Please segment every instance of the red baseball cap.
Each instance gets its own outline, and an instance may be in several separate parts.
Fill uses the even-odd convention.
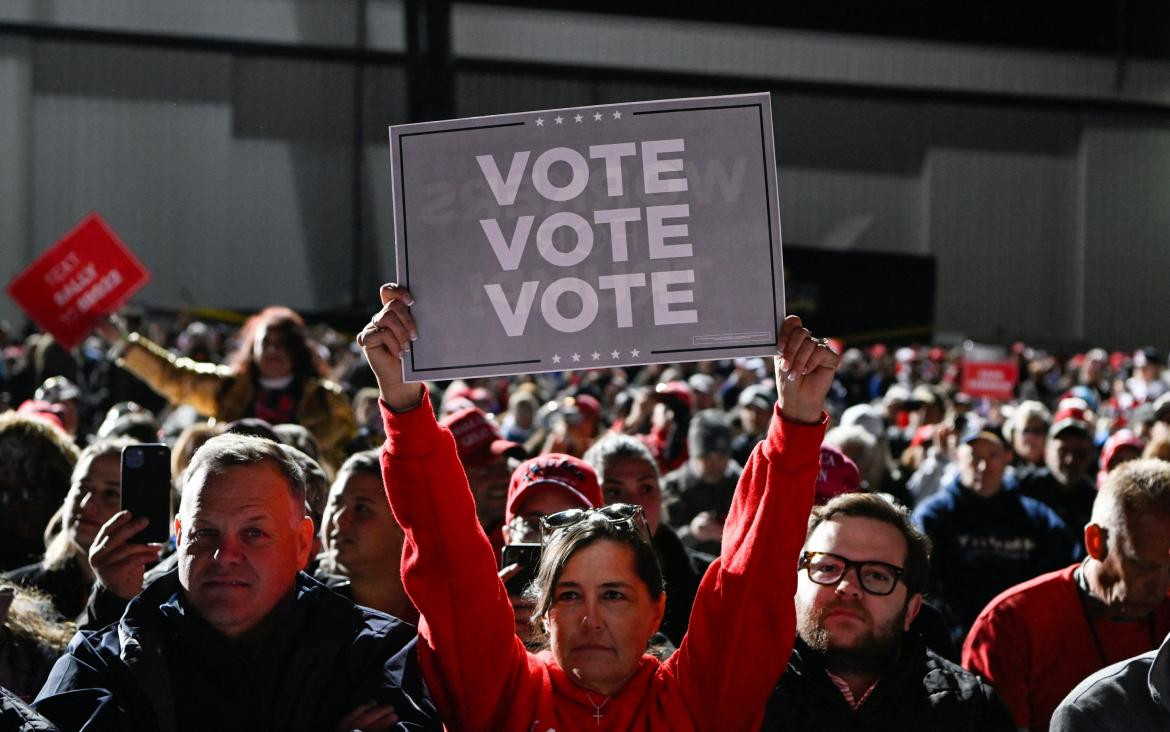
[[[455,438],[460,460],[465,468],[480,466],[502,456],[524,457],[524,448],[517,443],[503,439],[498,427],[478,407],[467,407],[443,418],[440,423],[449,429]]]
[[[1136,449],[1139,453],[1145,449],[1145,442],[1128,429],[1121,429],[1109,437],[1105,442],[1099,458],[1099,467],[1102,478],[1114,466],[1110,465],[1119,449],[1127,446]]]
[[[600,419],[601,415],[601,404],[596,398],[589,394],[583,393],[577,395],[573,398],[578,409],[582,415],[596,421]]]
[[[656,393],[659,397],[668,397],[676,399],[682,403],[689,411],[693,411],[694,405],[694,396],[692,390],[685,381],[677,380],[658,384],[655,389]]]
[[[859,470],[856,464],[847,456],[837,448],[829,444],[822,444],[820,450],[820,469],[815,486],[815,503],[821,506],[834,497],[846,493],[860,492],[861,488]]]
[[[513,471],[508,491],[504,519],[507,524],[514,518],[514,507],[535,490],[557,490],[579,503],[581,508],[597,508],[603,505],[603,499],[596,472],[588,463],[574,456],[558,453],[550,453],[525,461]]]
[[[64,422],[64,408],[58,404],[43,400],[24,400],[17,409],[17,413],[47,422],[60,431],[65,433]]]
[[[1067,404],[1067,402],[1081,401],[1082,405],[1084,400],[1068,399],[1061,403],[1066,405],[1059,408],[1053,418],[1053,422],[1048,433],[1048,438],[1053,439],[1068,431],[1075,431],[1087,437],[1093,437],[1093,427],[1089,420],[1090,415],[1086,407],[1075,404]]]

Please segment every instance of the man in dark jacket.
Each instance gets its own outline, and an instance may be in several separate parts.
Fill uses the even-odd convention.
[[[796,597],[797,637],[794,651],[766,710],[763,730],[886,730],[902,732],[990,732],[1015,730],[1009,713],[991,689],[973,675],[929,650],[918,636],[907,632],[922,605],[922,590],[929,575],[929,540],[913,527],[905,510],[874,494],[844,494],[813,510],[801,563]]]
[[[1128,730],[1132,732],[1159,732],[1170,729],[1170,635],[1157,650],[1148,652],[1104,668],[1090,675],[1071,691],[1057,709],[1051,721],[1050,732],[1106,732],[1110,730]]]
[[[742,469],[731,457],[732,432],[723,415],[716,410],[703,410],[693,417],[688,428],[688,459],[686,464],[665,476],[662,481],[663,503],[662,507],[663,521],[673,528],[688,548],[714,556],[719,554],[723,522],[729,510]]]
[[[1097,489],[1092,471],[1095,462],[1094,429],[1086,411],[1079,407],[1066,407],[1057,411],[1049,430],[1045,450],[1045,466],[1022,471],[1018,478],[1020,494],[1038,500],[1052,508],[1066,525],[1075,543],[1079,545],[1083,528],[1090,520]]]
[[[0,728],[6,732],[59,732],[59,730],[51,724],[42,716],[34,712],[16,695],[4,687],[0,687]]]
[[[313,526],[304,509],[305,476],[299,465],[269,440],[231,434],[214,438],[197,452],[184,476],[182,505],[175,521],[178,568],[155,581],[127,606],[120,622],[103,630],[79,632],[54,668],[33,707],[64,731],[154,732],[197,730],[380,730],[438,727],[416,666],[414,629],[393,618],[352,604],[302,574],[311,549]]]

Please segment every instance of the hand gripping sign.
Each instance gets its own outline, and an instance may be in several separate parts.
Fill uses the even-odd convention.
[[[71,231],[46,251],[8,285],[7,292],[29,317],[67,349],[78,345],[92,329],[99,318],[118,309],[151,279],[149,272],[97,213],[91,213]]]
[[[425,307],[414,313],[421,336],[403,365],[407,380],[442,379],[773,354],[783,311],[783,272],[770,101],[767,93],[599,106],[396,126],[389,128],[398,278]]]

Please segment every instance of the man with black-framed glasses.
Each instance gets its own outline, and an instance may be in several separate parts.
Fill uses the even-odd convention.
[[[913,527],[905,510],[874,494],[855,493],[838,496],[812,512],[804,549],[798,561],[798,581],[796,597],[797,637],[792,656],[767,708],[763,730],[893,730],[946,732],[1015,730],[1008,712],[991,688],[974,675],[930,651],[920,637],[908,630],[922,605],[922,591],[929,576],[930,541]]]

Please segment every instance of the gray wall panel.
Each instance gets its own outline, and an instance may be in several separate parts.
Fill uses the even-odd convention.
[[[92,80],[93,93],[84,93],[85,80],[71,80],[68,93],[38,92],[33,108],[37,133],[33,153],[35,242],[43,249],[90,209],[101,211],[154,272],[154,281],[138,296],[142,302],[169,306],[226,304],[252,308],[276,301],[303,308],[328,307],[347,303],[352,215],[350,140],[332,140],[337,126],[323,125],[324,139],[313,139],[314,119],[352,113],[323,104],[338,98],[332,87],[352,82],[352,70],[324,65],[281,65],[220,55],[199,55],[193,67],[187,54],[156,51],[151,65],[101,65],[118,55],[86,57],[84,77]],[[252,112],[247,135],[239,134],[235,104],[221,98],[160,101],[133,93],[137,89],[165,86],[197,73],[210,88],[233,88],[233,76],[271,81],[267,89],[249,87],[248,103],[268,112]],[[74,67],[55,60],[38,69],[38,88],[60,89],[50,72]],[[44,44],[37,57],[75,56],[72,44]],[[137,78],[108,89],[107,82],[137,73],[150,79]]]
[[[782,166],[779,171],[780,208],[784,242],[840,250],[859,250],[917,254],[924,252],[920,181],[919,176],[882,174],[822,169],[805,169]]]
[[[1165,352],[1170,345],[1170,288],[1167,284],[1170,277],[1170,127],[1156,127],[1100,120],[1086,131],[1084,140],[1085,202],[1085,335],[1093,341],[1131,346],[1154,344]]]
[[[0,20],[71,28],[280,43],[351,47],[355,45],[359,4],[354,0],[137,0],[6,0],[0,7]],[[367,21],[367,38],[370,47],[391,51],[405,51],[403,0],[368,0]]]
[[[574,107],[597,103],[596,86],[588,82],[510,73],[474,72],[464,72],[456,75],[455,92],[456,116],[476,116],[509,112],[552,108],[557,106]]]
[[[0,213],[0,283],[6,284],[25,267],[33,252],[30,206],[30,165],[32,97],[32,43],[24,39],[11,39],[0,37],[0,107]],[[0,319],[18,323],[22,318],[20,311],[7,296],[0,298]]]
[[[1077,192],[1075,159],[1069,157],[940,149],[929,155],[929,245],[938,262],[938,293],[936,319],[939,329],[994,340],[1025,338],[1062,341],[1074,337],[1072,312],[1081,307],[1070,285],[1077,248],[1075,224]]]
[[[362,244],[358,266],[358,293],[372,301],[380,284],[395,280],[394,241],[395,231],[393,222],[387,126],[409,122],[406,101],[407,87],[405,70],[399,68],[367,69],[365,77],[366,93],[364,102],[365,128],[363,199]]]
[[[497,7],[456,2],[453,13],[453,48],[458,55],[473,58],[665,71],[755,78],[917,89],[943,89],[1087,99],[1128,99],[1170,104],[1170,63],[1142,63],[1134,84],[1116,89],[1116,62],[1106,58],[953,45],[713,23],[607,16],[598,14]]]
[[[1078,112],[1080,102],[1144,101],[1170,108],[1170,62],[1133,61],[1117,90],[1115,64],[1108,59],[580,13],[532,11],[457,3],[452,11],[458,116],[719,93],[747,78],[799,82],[773,94],[785,241],[832,248],[932,254],[938,258],[938,329],[992,338],[1017,336],[1063,342],[1082,337],[1109,343],[1163,342],[1170,321],[1161,284],[1170,259],[1170,129],[1148,110],[1111,120]],[[354,280],[361,294],[394,277],[386,125],[409,120],[404,68],[381,58],[357,72],[353,64],[294,56],[297,44],[346,49],[354,44],[357,0],[16,0],[0,4],[0,22],[127,32],[124,43],[0,36],[0,275],[11,275],[91,209],[100,210],[154,269],[155,281],[139,298],[148,304],[256,307],[278,300],[307,310],[348,305]],[[403,0],[369,0],[369,46],[383,50],[405,50]],[[191,43],[176,51],[159,41],[168,36],[286,44],[292,49]],[[361,125],[355,125],[355,83],[363,89]],[[355,187],[354,137],[364,169]],[[656,78],[657,71],[695,74],[694,79]],[[515,66],[476,67],[479,60],[520,62]],[[592,64],[609,70],[600,80],[587,70]],[[16,312],[5,298],[0,316]],[[624,68],[652,72],[625,77]],[[137,46],[135,32],[153,36]]]

